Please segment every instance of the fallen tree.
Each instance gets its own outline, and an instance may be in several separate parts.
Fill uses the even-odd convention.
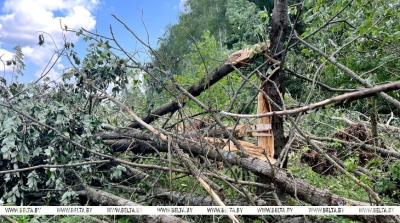
[[[240,155],[234,152],[225,151],[202,146],[199,143],[195,142],[179,140],[177,143],[180,149],[181,147],[185,151],[194,154],[205,155],[211,159],[216,159],[222,161],[227,162],[231,165],[241,166],[254,173],[266,176],[277,187],[281,187],[288,193],[310,204],[317,206],[342,206],[346,205],[357,206],[364,206],[375,205],[372,203],[362,202],[349,199],[330,193],[329,191],[323,190],[311,185],[303,180],[295,178],[282,169],[275,167],[267,162],[254,157],[240,157]],[[352,218],[367,221],[373,221],[377,220],[379,221],[390,222],[394,221],[391,216],[352,216]],[[138,138],[144,139],[147,138],[150,142],[151,135],[146,134],[137,130],[132,130],[131,138],[138,134]],[[160,151],[166,151],[168,146],[168,145],[164,143],[159,146]]]

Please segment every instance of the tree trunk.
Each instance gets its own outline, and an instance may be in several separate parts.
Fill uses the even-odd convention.
[[[270,40],[270,55],[274,57],[274,59],[278,61],[282,61],[282,54],[275,56],[276,53],[282,51],[286,35],[287,30],[289,25],[288,8],[288,4],[287,0],[274,0],[274,7],[272,15],[271,25]],[[269,80],[263,80],[262,89],[276,104],[282,107],[283,103],[282,99],[284,96],[285,82],[283,69],[281,68],[272,75]],[[283,120],[282,116],[272,116],[271,126],[272,128],[274,152],[274,158],[277,159],[278,158],[286,143],[286,140],[284,135]],[[264,176],[258,176],[258,182],[262,183],[266,183],[270,180]],[[257,191],[258,196],[259,195],[265,192],[263,189]],[[272,111],[277,111],[278,109],[276,106],[272,105]],[[279,190],[277,195],[283,194]]]
[[[272,15],[271,25],[270,40],[270,45],[271,55],[278,61],[282,61],[282,54],[275,57],[275,54],[283,50],[284,43],[289,25],[288,8],[288,4],[287,0],[274,0],[274,7]],[[272,81],[266,83],[263,89],[272,100],[282,107],[283,103],[284,102],[280,99],[284,97],[285,89],[285,84],[284,73],[282,68],[274,73],[270,79]],[[280,116],[272,116],[272,131],[274,135],[275,159],[279,156],[286,143],[286,140],[284,136],[283,122],[283,118]],[[276,111],[279,109],[272,105],[272,110]],[[277,90],[276,85],[278,88]]]

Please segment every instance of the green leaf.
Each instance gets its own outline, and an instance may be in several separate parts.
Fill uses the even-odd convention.
[[[305,6],[306,8],[310,8],[313,4],[315,1],[311,0],[306,0],[305,2]]]
[[[42,149],[43,148],[39,147],[35,149],[32,154],[33,156],[34,157],[39,156],[42,151]]]

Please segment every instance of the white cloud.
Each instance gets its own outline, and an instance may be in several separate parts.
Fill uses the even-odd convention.
[[[57,64],[57,69],[60,70],[64,70],[65,68],[66,67],[62,64],[61,63]]]
[[[99,0],[6,0],[2,8],[2,12],[0,15],[0,50],[5,47],[11,48],[17,44],[21,45],[25,57],[25,61],[31,62],[42,69],[35,74],[39,75],[46,66],[56,48],[53,44],[49,35],[44,35],[46,44],[42,47],[37,46],[38,37],[41,32],[45,32],[51,35],[58,47],[62,45],[63,40],[62,33],[60,26],[60,19],[62,26],[66,25],[69,28],[77,29],[82,27],[89,30],[95,29],[96,20],[92,13],[100,3]],[[72,33],[68,33],[66,37],[68,42],[74,42],[78,41],[78,37]],[[59,69],[55,69],[52,75],[57,75]],[[61,67],[57,64],[55,68]]]
[[[189,6],[187,5],[186,4],[187,0],[180,0],[179,6],[179,10],[184,13],[189,13],[191,10]]]
[[[48,48],[35,45],[36,46],[27,46],[22,48],[22,51],[25,57],[26,58],[27,58],[32,62],[39,67],[41,68],[34,73],[36,77],[40,77],[45,73],[47,73],[46,77],[47,76],[52,80],[56,79],[60,75],[59,72],[60,70],[61,72],[64,67],[61,63],[62,58],[60,58],[56,61],[57,57],[58,56],[54,54],[54,51],[48,49]],[[53,68],[51,68],[53,64],[54,64]],[[53,63],[56,62],[55,64]]]

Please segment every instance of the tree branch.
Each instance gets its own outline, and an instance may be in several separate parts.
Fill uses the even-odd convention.
[[[306,106],[301,107],[296,109],[280,111],[276,111],[259,114],[240,114],[230,113],[225,111],[221,111],[222,114],[236,117],[247,118],[257,118],[276,115],[291,115],[325,106],[334,103],[352,99],[364,98],[365,97],[372,96],[373,94],[391,91],[400,89],[400,81],[391,83],[377,86],[369,88],[354,92],[348,93],[328,99]]]
[[[358,90],[356,89],[345,89],[333,88],[323,83],[316,81],[315,82],[316,84],[324,88],[329,91],[334,92],[353,92]],[[302,75],[298,74],[292,70],[285,68],[285,71],[287,71],[291,73],[293,75],[301,79],[303,79],[309,82],[313,82],[313,80],[309,78]]]
[[[91,165],[98,164],[109,163],[112,161],[110,160],[99,160],[97,161],[91,161],[78,163],[59,165],[40,165],[24,168],[17,169],[13,170],[0,171],[0,174],[12,173],[19,172],[27,171],[36,169],[45,168],[43,169],[54,168],[61,168],[74,167],[86,165]]]
[[[363,79],[353,71],[336,60],[336,58],[329,56],[317,48],[311,45],[298,36],[296,36],[297,39],[306,46],[315,51],[325,58],[337,67],[342,70],[348,74],[354,79],[361,83],[364,87],[368,88],[372,88],[374,86],[370,84],[364,79]],[[400,110],[400,102],[383,92],[379,92],[380,96],[387,101],[391,103]]]
[[[234,70],[233,65],[237,68],[241,67],[245,64],[239,61],[233,60],[229,58],[217,68],[210,73],[206,75],[198,82],[189,87],[187,90],[188,93],[195,97],[199,96],[201,93],[209,88]],[[182,97],[176,100],[171,101],[161,106],[146,117],[141,118],[144,122],[149,123],[153,122],[155,120],[159,117],[171,112],[173,112],[179,109],[181,104],[182,107],[188,102],[183,99],[188,97]],[[137,128],[141,126],[136,120],[128,126],[132,128]],[[253,58],[249,59],[255,59],[257,55],[258,51],[251,51],[254,53]]]

